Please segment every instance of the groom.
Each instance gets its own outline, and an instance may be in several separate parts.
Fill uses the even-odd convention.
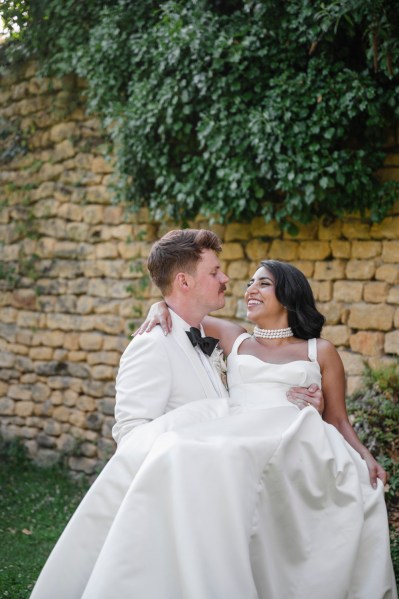
[[[184,404],[202,399],[229,397],[210,356],[215,345],[211,337],[205,339],[205,348],[201,350],[202,340],[193,338],[197,333],[190,328],[200,329],[203,337],[201,322],[207,314],[224,307],[227,277],[222,271],[218,255],[222,249],[220,240],[212,231],[186,229],[170,231],[153,245],[148,260],[148,266],[153,282],[158,286],[171,310],[172,330],[166,337],[160,327],[156,327],[150,335],[138,335],[131,342],[122,356],[116,382],[115,424],[112,433],[118,445],[124,437],[136,427],[146,423]],[[321,390],[315,386],[310,390],[295,387],[291,392],[291,401],[302,407],[310,402],[321,412],[324,403]]]

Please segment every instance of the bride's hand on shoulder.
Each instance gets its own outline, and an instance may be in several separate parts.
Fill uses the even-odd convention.
[[[160,325],[165,335],[171,332],[172,328],[172,321],[170,313],[168,306],[164,300],[154,303],[151,307],[144,321],[141,325],[135,332],[133,335],[134,336],[143,334],[144,332],[149,333],[155,326]]]

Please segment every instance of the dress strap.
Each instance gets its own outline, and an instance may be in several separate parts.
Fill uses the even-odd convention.
[[[252,336],[248,333],[243,333],[238,336],[233,345],[231,350],[231,354],[236,353],[237,353],[239,347],[244,340],[251,337]]]
[[[317,360],[317,340],[316,338],[312,338],[308,340],[308,356],[310,361],[312,362],[316,362]]]

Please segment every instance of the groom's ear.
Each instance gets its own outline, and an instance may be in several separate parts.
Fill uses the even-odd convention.
[[[189,289],[190,285],[189,280],[190,275],[187,275],[189,274],[182,272],[180,272],[176,274],[175,281],[178,287],[181,291],[185,292]]]

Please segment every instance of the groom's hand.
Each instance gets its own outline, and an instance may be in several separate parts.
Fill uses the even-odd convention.
[[[324,408],[324,399],[323,394],[320,388],[316,384],[312,384],[308,387],[292,387],[288,390],[287,395],[287,399],[296,406],[300,409],[302,409],[311,405],[322,415]]]

